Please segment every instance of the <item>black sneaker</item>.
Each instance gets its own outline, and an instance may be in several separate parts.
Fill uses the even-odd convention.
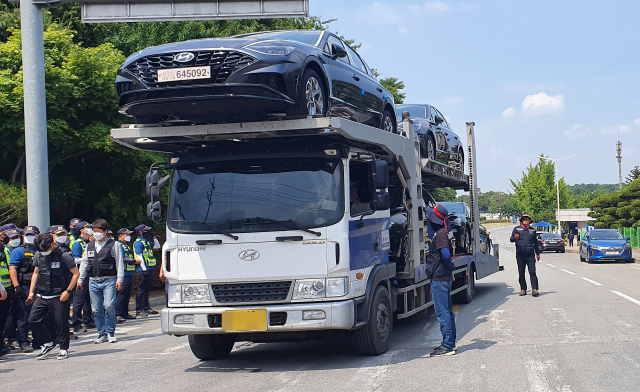
[[[68,358],[68,350],[64,350],[60,349],[59,355],[57,356],[57,360],[63,360]]]
[[[116,318],[116,322],[117,324],[121,324],[125,322],[126,320],[126,319],[120,316],[117,316]]]
[[[50,343],[50,345],[48,345],[46,344],[41,347],[41,351],[36,357],[36,359],[40,360],[45,358],[46,354],[47,355],[54,349],[55,345],[56,344]]]
[[[30,353],[34,351],[33,346],[32,348],[29,344],[25,344],[21,346],[21,349],[22,353]]]
[[[79,325],[75,325],[73,328],[73,331],[74,333],[87,332],[87,328],[80,324]]]
[[[136,316],[141,317],[147,317],[150,315],[145,311],[139,311],[141,312],[136,312]]]
[[[455,355],[455,351],[451,350],[446,350],[441,347],[437,347],[431,354],[430,352],[430,357],[434,357],[447,356]]]
[[[124,314],[126,315],[122,317],[126,320],[132,320],[136,319],[136,317],[129,314]]]
[[[458,347],[457,346],[453,346],[455,347],[451,350],[453,351],[457,351]],[[436,348],[435,346],[434,351],[442,347],[440,346],[437,347]]]
[[[94,340],[94,344],[98,344],[103,343],[108,341],[108,337],[107,334],[101,334]]]
[[[155,310],[151,309],[147,309],[146,312],[147,314],[152,315],[158,314],[159,312]]]
[[[0,348],[0,356],[3,356],[11,352],[12,350],[12,348],[7,346],[3,346],[5,347]]]
[[[84,325],[86,329],[92,329],[96,328],[96,324],[94,322],[90,322],[92,323],[86,324]]]

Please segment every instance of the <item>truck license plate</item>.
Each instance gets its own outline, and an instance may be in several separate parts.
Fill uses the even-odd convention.
[[[267,331],[267,313],[265,309],[253,309],[251,310],[234,310],[224,311],[222,314],[222,330],[227,331]]]
[[[614,252],[609,251],[605,253],[608,255],[617,255],[620,253],[618,252],[612,251]]]
[[[193,67],[177,68],[161,69],[157,71],[158,82],[166,82],[184,80],[203,79],[207,79],[211,77],[211,70],[209,66],[204,66],[202,67]]]

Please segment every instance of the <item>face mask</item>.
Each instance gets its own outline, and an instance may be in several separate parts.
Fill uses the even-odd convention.
[[[40,251],[41,255],[46,256],[50,255],[52,252],[53,251],[48,251],[44,252],[41,252]]]
[[[104,233],[94,233],[93,235],[95,239],[99,241],[103,239],[104,237]]]
[[[27,244],[33,244],[35,239],[35,236],[34,236],[28,235],[30,236],[25,236],[24,239]]]
[[[94,234],[92,228],[90,228],[86,230],[86,234],[90,236]]]
[[[131,240],[131,236],[126,236],[124,239],[125,242],[130,242]]]
[[[59,236],[56,238],[56,242],[61,243],[59,244],[64,244],[66,242],[67,238],[67,236]]]
[[[18,246],[20,243],[20,239],[18,238],[19,239],[14,239],[9,241],[8,245],[14,248]]]

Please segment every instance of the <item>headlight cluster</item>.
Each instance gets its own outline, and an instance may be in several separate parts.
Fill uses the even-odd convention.
[[[244,47],[246,49],[259,53],[267,55],[286,56],[290,55],[294,51],[296,47],[291,45],[277,44],[270,42],[261,42],[259,43],[251,44]]]
[[[339,297],[347,294],[347,287],[346,278],[330,278],[326,279],[313,279],[297,280],[294,287],[294,291],[292,299],[311,299],[331,297]]]
[[[169,303],[175,303],[177,304],[182,303],[186,304],[197,303],[211,303],[210,287],[206,284],[184,284],[180,285],[169,285],[168,298]]]
[[[602,248],[601,247],[596,245],[590,245],[591,248],[594,249],[598,250]]]
[[[623,249],[630,249],[631,247],[631,245],[629,244],[625,244],[623,247]]]

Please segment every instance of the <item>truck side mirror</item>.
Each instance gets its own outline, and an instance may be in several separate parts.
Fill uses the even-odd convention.
[[[158,222],[160,219],[162,214],[161,211],[161,205],[160,201],[155,201],[157,202],[152,202],[148,203],[147,208],[147,217],[154,222]]]
[[[376,210],[379,211],[385,211],[390,209],[391,202],[390,201],[390,194],[387,192],[379,192],[381,193],[376,193]]]
[[[159,172],[156,170],[150,170],[146,177],[146,189],[147,197],[151,197],[152,193],[152,188],[158,185],[159,181]]]
[[[389,177],[388,162],[381,160],[375,160],[376,182],[376,189],[384,189],[388,188],[389,184]]]

